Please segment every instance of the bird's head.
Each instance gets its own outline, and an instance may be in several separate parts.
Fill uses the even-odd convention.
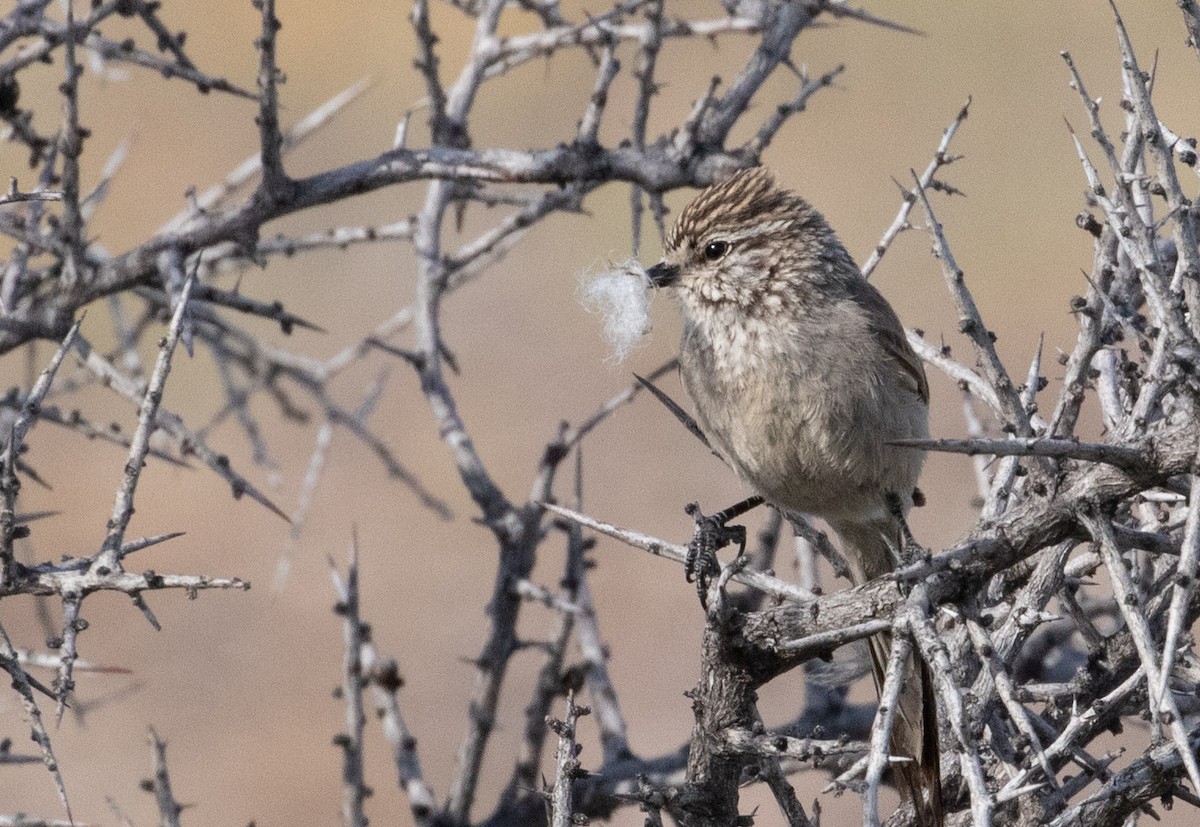
[[[675,287],[687,310],[693,313],[722,306],[757,315],[758,311],[829,279],[845,262],[828,261],[831,255],[848,257],[821,215],[798,195],[777,185],[769,170],[760,167],[742,170],[702,191],[682,212],[666,240],[663,260],[646,271],[655,287]]]

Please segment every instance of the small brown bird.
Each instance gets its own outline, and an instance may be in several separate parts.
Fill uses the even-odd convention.
[[[697,422],[715,450],[766,501],[782,509],[823,517],[839,536],[857,585],[892,572],[903,544],[903,518],[912,505],[924,453],[888,442],[927,437],[929,389],[925,373],[889,303],[865,278],[822,215],[799,196],[776,185],[768,170],[757,168],[741,171],[705,190],[684,209],[667,240],[664,260],[647,271],[656,287],[673,286],[681,302],[685,321],[679,361],[683,383],[694,401]],[[908,665],[892,736],[892,752],[914,759],[897,765],[901,790],[913,800],[921,824],[941,824],[936,707],[928,669],[919,659]],[[881,688],[891,640],[881,635],[870,641],[876,688]]]

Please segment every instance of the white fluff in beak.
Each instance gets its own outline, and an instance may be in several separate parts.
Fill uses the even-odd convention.
[[[649,313],[651,282],[642,263],[632,259],[592,276],[585,276],[579,302],[589,312],[601,314],[604,322],[604,336],[612,349],[611,360],[616,363],[623,362],[652,329]]]

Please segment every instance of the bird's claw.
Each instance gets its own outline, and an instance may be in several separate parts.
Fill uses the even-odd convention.
[[[695,581],[701,604],[707,611],[707,593],[712,576],[721,573],[717,552],[729,544],[737,544],[739,558],[745,553],[746,527],[738,525],[730,526],[725,523],[736,515],[726,510],[710,516],[703,515],[697,503],[691,503],[684,510],[695,520],[694,537],[688,544],[685,562],[685,577],[688,583]]]

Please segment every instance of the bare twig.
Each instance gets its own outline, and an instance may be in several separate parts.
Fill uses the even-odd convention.
[[[32,740],[37,744],[41,754],[41,761],[49,772],[57,793],[66,813],[68,822],[74,823],[70,805],[63,778],[38,706],[34,693],[35,688],[47,695],[52,694],[30,677],[18,663],[17,654],[5,629],[0,624],[0,667],[9,674],[12,680],[12,686],[20,698]]]
[[[899,211],[862,268],[863,278],[869,278],[899,233],[909,226],[908,220],[912,207],[917,202],[918,194],[915,188],[906,192]],[[968,115],[971,99],[968,98],[953,121],[944,129],[941,140],[931,161],[917,179],[918,187],[926,190],[932,186],[938,171],[956,159],[947,155],[951,141]]]
[[[159,737],[154,728],[149,729],[149,738],[154,755],[153,774],[150,784],[150,790],[154,796],[159,813],[161,827],[180,827],[180,814],[183,808],[176,800],[173,793],[166,760],[166,744]]]
[[[927,225],[934,242],[935,255],[940,260],[947,284],[959,310],[960,315],[959,330],[970,338],[989,382],[1003,411],[1006,424],[1011,427],[1017,436],[1033,436],[1029,416],[1020,402],[1019,396],[995,349],[992,335],[984,323],[972,296],[965,285],[963,272],[958,266],[951,252],[941,225],[938,221],[918,176],[913,172],[915,190],[927,216]]]
[[[863,799],[863,811],[864,825],[875,827],[879,826],[878,795],[883,772],[888,766],[890,739],[897,706],[903,685],[903,672],[912,650],[912,643],[905,635],[905,631],[902,627],[892,638],[892,645],[880,694],[879,708],[872,728],[866,775],[866,787]]]
[[[576,739],[576,730],[579,717],[590,714],[588,707],[580,707],[575,704],[574,691],[570,690],[566,697],[566,720],[548,719],[547,724],[558,736],[555,780],[550,799],[551,816],[550,821],[553,827],[570,827],[575,824],[574,811],[573,786],[576,779],[580,777],[582,772],[578,756],[581,748]]]
[[[366,643],[365,628],[359,613],[359,577],[357,535],[352,541],[346,576],[344,580],[338,575],[335,564],[330,560],[331,573],[338,596],[335,612],[343,618],[343,660],[341,694],[345,709],[345,730],[334,741],[342,749],[342,822],[349,827],[364,827],[367,823],[363,806],[367,794],[363,761],[363,734],[365,723],[363,696],[364,689],[362,651]]]
[[[553,504],[544,503],[540,506],[559,516],[606,535],[659,557],[683,564],[687,554],[686,547],[664,541],[597,521],[587,516]],[[733,575],[734,580],[762,591],[772,597],[785,600],[804,601],[813,599],[814,595],[800,588],[763,573],[746,570]]]

